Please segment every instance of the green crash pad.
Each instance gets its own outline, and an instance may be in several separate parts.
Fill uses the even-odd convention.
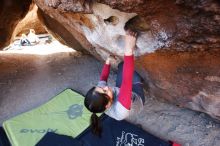
[[[43,105],[37,108],[30,111],[17,116],[4,122],[3,127],[12,145],[13,146],[33,146],[48,132],[53,132],[64,135],[75,137],[85,130],[89,125],[90,118],[91,114],[84,106],[84,97],[81,95],[75,92],[70,89],[66,89],[66,90],[59,94]]]

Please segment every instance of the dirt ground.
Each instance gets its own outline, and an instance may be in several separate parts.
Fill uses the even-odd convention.
[[[61,52],[49,55],[20,54],[16,53],[0,53],[0,119],[0,123],[16,115],[34,108],[44,103],[63,90],[67,88],[71,88],[83,94],[92,86],[96,85],[102,68],[102,63],[90,56],[86,55],[82,55],[76,52]],[[174,140],[186,146],[220,146],[220,122],[215,121],[205,114],[181,108],[159,101],[154,97],[150,97],[146,95],[146,103],[142,112],[138,116],[131,119],[132,123],[141,125],[143,129],[163,139],[170,140]],[[113,70],[109,78],[110,85],[113,85],[116,74]]]

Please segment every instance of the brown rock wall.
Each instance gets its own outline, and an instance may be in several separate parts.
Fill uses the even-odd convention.
[[[220,51],[212,51],[190,52],[169,52],[171,51],[162,52],[158,51],[158,52],[150,54],[145,55],[136,60],[136,65],[141,74],[145,79],[146,83],[149,87],[149,91],[153,97],[154,96],[159,97],[179,106],[188,108],[199,111],[205,112],[214,117],[220,119]]]

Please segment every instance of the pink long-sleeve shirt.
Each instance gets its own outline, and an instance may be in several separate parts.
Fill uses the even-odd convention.
[[[123,69],[122,82],[119,93],[118,101],[127,109],[130,109],[131,105],[132,87],[132,83],[134,68],[134,56],[132,55],[130,56],[124,56],[124,62]],[[107,82],[110,70],[110,66],[109,64],[105,64],[102,70],[101,76],[100,77],[100,81],[104,81]]]

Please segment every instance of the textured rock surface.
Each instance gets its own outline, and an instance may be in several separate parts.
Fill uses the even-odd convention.
[[[139,0],[137,1],[133,0],[125,1],[120,1],[100,0],[100,2],[110,5],[111,7],[119,9],[128,12],[136,12],[142,19],[142,21],[138,20],[135,23],[141,22],[144,25],[148,24],[150,32],[153,36],[153,40],[156,40],[158,44],[155,48],[158,49],[166,46],[173,49],[181,51],[190,51],[216,49],[220,47],[219,42],[220,42],[220,38],[219,34],[220,30],[220,5],[219,1],[215,0],[200,0],[196,1],[184,0],[169,0],[165,1],[159,0],[155,1],[151,0],[147,1]]]
[[[90,1],[84,0],[70,0],[72,1],[68,0],[46,0],[45,3],[47,6],[52,7],[55,9],[59,9],[57,10],[62,11],[78,12],[87,13],[91,13],[92,11],[90,7]]]
[[[32,2],[32,0],[3,0],[2,2],[1,0],[0,11],[0,34],[1,32],[0,39],[0,49],[2,50],[5,46],[9,45],[11,38],[13,32],[16,26],[21,19],[24,18],[27,13],[29,9],[29,7]]]
[[[131,28],[139,31],[139,36],[137,44],[138,49],[137,50],[136,55],[140,55],[148,52],[154,52],[155,50],[167,48],[181,51],[194,51],[215,49],[219,48],[219,44],[220,40],[219,36],[220,28],[219,26],[220,22],[220,5],[218,1],[211,0],[197,1],[175,1],[171,0],[165,1],[155,1],[151,0],[146,2],[142,0],[137,1],[131,0],[127,1],[117,1],[99,0],[102,4],[96,3],[90,4],[89,10],[91,14],[82,14],[80,15],[88,20],[86,22],[81,20],[79,25],[73,17],[76,14],[72,13],[74,9],[69,10],[65,8],[65,13],[58,8],[62,5],[63,8],[71,6],[77,8],[80,2],[74,3],[68,3],[65,1],[52,1],[36,0],[36,2],[41,9],[55,19],[63,23],[66,21],[64,25],[69,25],[65,27],[77,28],[77,30],[84,35],[91,44],[100,50],[100,48],[104,48],[105,51],[109,51],[117,55],[122,55],[122,51],[120,51],[123,45],[124,25]],[[108,6],[103,4],[109,4],[112,8],[116,8],[120,10],[112,9]],[[83,1],[83,4],[81,1],[81,7],[87,2]],[[59,3],[55,8],[54,2]],[[84,12],[87,12],[87,10],[80,9]],[[134,17],[137,13],[139,17]],[[88,22],[91,24],[88,27]],[[129,13],[123,13],[125,12],[131,12]]]

